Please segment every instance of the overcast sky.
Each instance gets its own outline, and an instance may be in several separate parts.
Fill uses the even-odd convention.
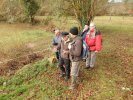
[[[108,0],[109,2],[113,1],[118,2],[122,2],[122,0]]]

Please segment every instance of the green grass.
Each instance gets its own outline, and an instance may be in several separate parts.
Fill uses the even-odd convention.
[[[5,82],[6,82],[6,86],[1,86],[3,85],[1,84],[0,89],[1,91],[1,89],[7,92],[11,92],[11,93],[4,95],[0,95],[0,100],[5,99],[3,98],[8,98],[9,100],[9,98],[13,99],[15,97],[16,99],[16,96],[21,95],[25,92],[27,92],[29,88],[34,88],[34,87],[37,83],[37,86],[39,81],[40,80],[36,81],[36,77],[40,74],[42,73],[40,72],[47,72],[48,70],[47,65],[48,67],[48,61],[46,60],[42,60],[44,61],[41,61],[32,66],[25,66],[27,67],[26,69],[22,69],[21,72],[17,73],[13,76],[9,78],[4,80],[2,78],[1,80],[0,78],[2,84],[2,82],[2,81]],[[30,82],[33,84],[29,84]],[[32,78],[32,82],[31,81]],[[27,83],[28,81],[29,83]]]
[[[0,49],[0,53],[1,59],[4,58],[2,59],[14,58],[22,55],[25,54],[35,51],[41,50],[45,48],[46,45],[48,45],[47,43],[51,41],[52,33],[48,32],[47,32],[44,30],[37,29],[35,28],[34,30],[34,26],[28,29],[25,28],[27,27],[25,27],[21,29],[19,25],[18,29],[19,27],[20,29],[17,30],[17,27],[16,29],[13,28],[17,26],[15,26],[10,28],[9,27],[7,24],[7,27],[6,27],[0,31],[0,47],[3,47],[1,48]],[[33,47],[30,47],[30,45],[33,45]],[[1,24],[0,27],[2,27]],[[9,30],[8,32],[8,27],[9,29]],[[5,34],[2,33],[5,32]],[[44,40],[48,39],[47,40],[47,41]],[[7,30],[5,29],[7,28]]]
[[[68,90],[68,89],[70,82],[66,82],[62,79],[58,77],[58,68],[56,68],[56,65],[50,65],[46,59],[40,61],[33,65],[29,65],[24,67],[17,72],[14,76],[4,78],[5,80],[1,77],[0,82],[1,83],[0,90],[1,90],[6,94],[1,94],[0,96],[0,100],[9,100],[7,99],[15,100],[13,99],[20,100],[27,99],[40,100],[44,99],[45,100],[60,100],[68,98],[69,99],[75,99],[79,100],[83,99],[88,100],[118,100],[132,100],[131,91],[122,90],[121,88],[123,87],[127,87],[131,89],[132,89],[132,84],[130,79],[131,77],[126,71],[132,71],[132,67],[130,70],[130,64],[126,66],[126,70],[124,69],[125,67],[123,63],[126,58],[122,59],[118,53],[123,54],[123,52],[121,47],[120,45],[120,49],[119,53],[115,52],[119,49],[116,46],[119,44],[114,44],[115,42],[119,43],[118,36],[122,34],[117,35],[112,33],[115,37],[110,37],[110,34],[103,34],[103,36],[108,40],[104,41],[104,48],[102,52],[98,54],[97,61],[96,65],[94,70],[85,70],[83,64],[80,70],[80,84],[78,89],[73,91]],[[6,87],[1,84],[3,83],[5,82],[7,83]],[[127,51],[124,55],[124,56],[128,57],[128,53]],[[126,48],[131,48],[130,46]]]
[[[95,23],[98,29],[99,29],[104,33],[111,33],[113,29],[113,32],[120,33],[126,33],[124,32],[132,33],[133,31],[133,17],[123,16],[125,17],[121,16],[97,16],[99,17],[95,17],[94,20]],[[49,18],[52,20],[49,20],[49,22],[54,24],[54,25],[62,30],[68,31],[71,27],[76,26],[78,26],[78,22],[73,18],[75,17],[63,17],[51,16],[45,17],[47,16],[37,16],[36,18],[43,21],[43,20],[47,20],[45,19]]]
[[[54,27],[61,29],[63,31],[68,31],[71,27],[76,26],[78,26],[78,24],[76,20],[72,17],[65,17],[51,16],[38,16],[35,18],[42,21],[42,25],[43,24],[47,26],[47,24],[53,23],[52,24],[56,26]],[[46,20],[48,19],[49,19],[51,20]],[[47,23],[44,22],[46,21]]]
[[[64,79],[58,77],[59,70],[56,66],[58,65],[50,65],[47,59],[43,59],[43,60],[36,63],[36,64],[24,66],[22,69],[18,70],[16,74],[12,76],[8,77],[6,76],[0,77],[0,100],[22,100],[26,99],[37,100],[67,100],[65,99],[72,100],[132,100],[133,98],[132,92],[133,90],[132,77],[133,63],[132,58],[133,60],[133,42],[132,25],[133,27],[132,17],[125,17],[125,21],[126,21],[124,25],[121,24],[122,17],[112,17],[112,21],[108,22],[109,17],[103,16],[105,17],[96,17],[95,22],[98,28],[102,31],[103,41],[103,47],[102,51],[97,54],[97,60],[95,68],[92,70],[85,70],[84,67],[84,63],[81,64],[79,79],[80,84],[79,85],[77,89],[78,90],[70,91],[68,88],[70,84],[70,81],[66,82],[65,83]],[[36,38],[36,33],[32,32],[34,31],[30,31],[25,33],[27,37],[28,35],[33,38],[33,42],[34,40],[34,35]],[[120,31],[119,27],[123,27]],[[126,28],[128,29],[130,30],[126,30]],[[4,84],[6,81],[6,85]],[[124,88],[128,88],[127,90]]]
[[[116,33],[132,33],[133,31],[133,20],[132,22],[133,18],[133,17],[124,17],[124,20],[122,15],[121,17],[117,16],[119,17],[115,16],[111,16],[111,21],[109,16],[102,16],[100,17],[96,17],[94,20],[94,21],[96,24],[96,25],[102,32],[107,33],[112,33],[112,31]]]

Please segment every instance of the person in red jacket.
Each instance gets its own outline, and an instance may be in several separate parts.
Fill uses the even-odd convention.
[[[86,60],[86,68],[85,66],[86,69],[91,68],[93,68],[95,63],[96,57],[96,53],[100,51],[102,46],[102,42],[101,44],[102,40],[102,39],[100,31],[98,31],[97,32],[96,27],[94,23],[90,23],[90,29],[85,38],[85,41],[88,46],[88,56]]]

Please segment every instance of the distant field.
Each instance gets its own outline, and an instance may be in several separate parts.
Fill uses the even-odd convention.
[[[125,16],[126,17],[120,16],[97,16],[99,17],[95,17],[94,22],[95,22],[97,27],[102,31],[105,33],[116,32],[122,33],[125,32],[132,33],[133,31],[133,17],[129,17]],[[48,20],[53,18],[54,19],[49,21],[53,23],[57,26],[55,27],[59,27],[61,29],[67,30],[67,31],[73,26],[78,26],[78,24],[76,20],[75,21],[73,17],[63,17],[59,18],[54,16],[55,17],[49,17],[51,16],[47,17],[40,16],[36,17],[36,18],[43,21],[44,20]]]
[[[8,24],[0,23],[0,48],[1,46],[0,51],[0,60],[1,60],[17,57],[22,55],[25,54],[35,51],[39,50],[43,50],[46,46],[49,46],[49,43],[51,40],[52,33],[48,32],[47,32],[42,28],[44,27],[33,26],[26,24]]]
[[[99,16],[101,17],[96,17],[94,21],[99,29],[105,33],[113,33],[111,32],[120,33],[133,33],[133,17],[127,17],[119,16],[121,17],[114,16],[108,17],[110,16]]]
[[[31,52],[41,50],[45,48],[47,43],[47,45],[52,45],[50,44],[53,34],[44,30],[46,26],[50,27],[49,24],[50,22],[50,25],[54,25],[59,28],[63,31],[69,31],[69,29],[73,26],[78,26],[77,22],[71,17],[66,17],[61,18],[55,17],[37,16],[36,19],[38,19],[42,21],[42,22],[48,20],[49,23],[46,23],[49,25],[41,25],[33,26],[26,24],[10,24],[0,23],[0,47],[3,47],[1,48],[0,49],[0,61],[4,61],[3,60],[17,57]],[[98,16],[100,17],[96,17],[94,21],[95,22],[98,29],[103,33],[125,33],[132,34],[133,32],[133,17],[127,17],[119,16],[121,17],[111,16],[113,17],[107,16]],[[53,18],[55,19],[50,19]],[[47,38],[47,42],[46,40]],[[54,24],[51,24],[52,23]]]

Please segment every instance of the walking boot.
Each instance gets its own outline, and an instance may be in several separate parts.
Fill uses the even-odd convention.
[[[61,77],[65,77],[67,75],[63,72],[61,72],[59,76],[61,79]]]
[[[67,76],[65,77],[65,81],[67,81],[71,78],[68,76]]]
[[[71,90],[75,89],[76,87],[77,76],[72,76],[71,79],[71,84],[69,88]]]

